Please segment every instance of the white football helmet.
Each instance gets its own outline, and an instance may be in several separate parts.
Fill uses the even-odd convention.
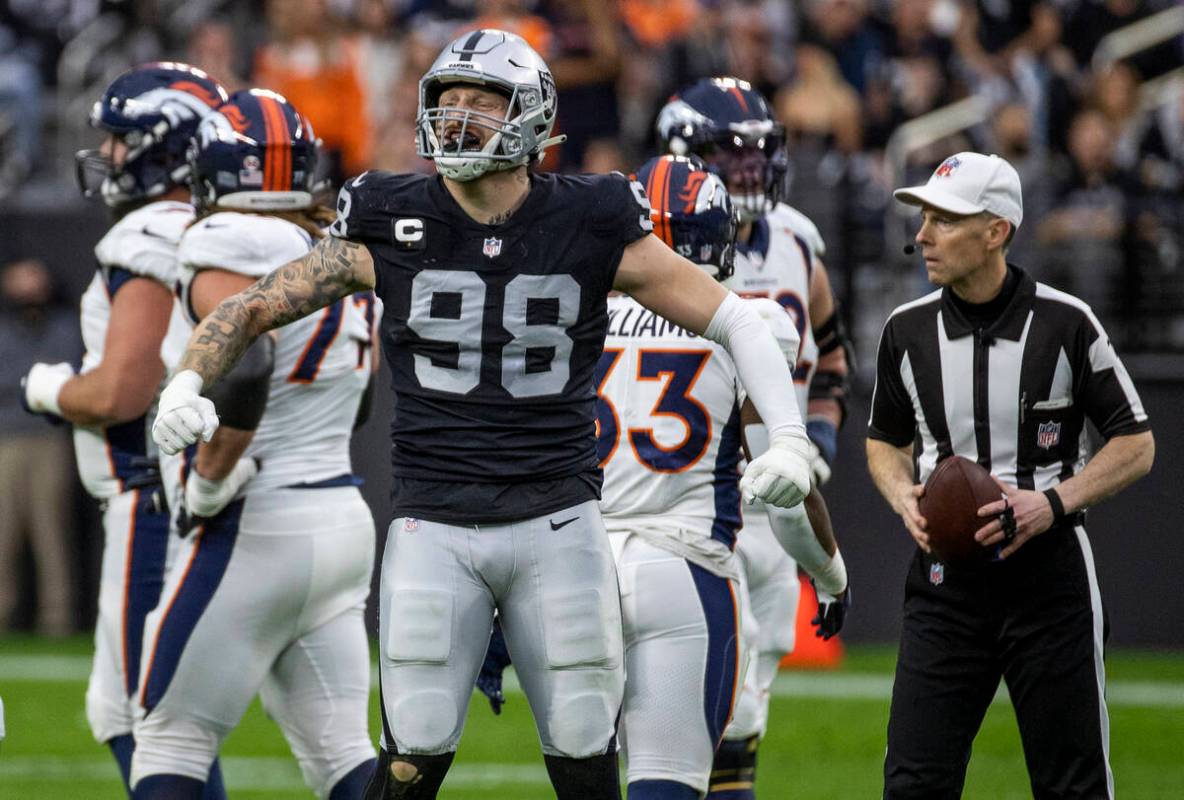
[[[564,141],[564,136],[550,137],[557,111],[556,86],[544,60],[520,36],[500,30],[484,29],[467,33],[447,45],[420,81],[417,120],[417,151],[420,156],[433,160],[439,173],[454,180],[469,181],[490,171],[507,170],[542,158],[545,147]],[[463,83],[486,87],[505,95],[510,102],[504,119],[470,109],[448,108],[437,105],[448,84]],[[481,149],[465,149],[465,130],[471,126],[484,128],[493,134]],[[454,144],[443,145],[441,134],[445,122],[460,122],[461,128]]]

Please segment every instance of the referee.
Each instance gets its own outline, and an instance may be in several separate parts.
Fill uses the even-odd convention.
[[[1002,676],[1016,711],[1034,798],[1113,798],[1103,661],[1105,625],[1093,557],[1083,525],[1084,510],[1149,472],[1155,445],[1139,396],[1097,319],[1083,301],[1039,283],[1004,258],[1022,216],[1021,186],[1015,169],[1000,157],[964,152],[944,160],[924,186],[896,190],[896,199],[921,207],[921,227],[915,238],[936,291],[896,309],[885,324],[879,349],[867,451],[872,479],[919,546],[906,579],[902,634],[890,714],[884,776],[884,798],[959,798],[974,738]],[[940,460],[953,454],[968,457],[991,471],[1007,497],[979,509],[984,524],[975,536],[991,557],[976,565],[944,565],[931,557],[925,521],[917,509],[924,482]],[[1106,442],[1086,463],[1084,425],[1088,418]]]

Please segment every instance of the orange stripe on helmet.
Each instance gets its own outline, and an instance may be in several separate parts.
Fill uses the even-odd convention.
[[[263,188],[267,191],[284,191],[291,187],[291,151],[288,124],[281,105],[271,97],[258,97],[267,124],[268,142],[266,156],[265,184]]]
[[[745,96],[737,86],[732,86],[729,90],[736,98],[740,104],[743,111],[748,113],[749,109]]]
[[[654,166],[647,189],[647,193],[651,199],[652,207],[657,213],[655,230],[659,237],[673,248],[673,237],[670,222],[670,205],[669,190],[673,161],[669,156],[658,159]]]
[[[264,179],[262,187],[263,192],[273,190],[276,167],[272,143],[275,141],[275,125],[267,99],[262,97],[258,97],[259,108],[263,119],[265,130],[264,134],[265,140],[263,148],[263,161]]]

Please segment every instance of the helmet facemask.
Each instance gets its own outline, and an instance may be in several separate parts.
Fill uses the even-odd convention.
[[[417,154],[435,162],[438,172],[451,180],[470,181],[488,172],[514,169],[542,158],[544,149],[566,137],[550,137],[557,110],[557,95],[554,81],[543,60],[519,37],[502,31],[484,30],[465,35],[448,46],[420,81],[417,121]],[[467,86],[500,94],[508,103],[503,115],[476,109],[440,105],[440,97],[453,86]]]
[[[701,149],[703,157],[711,169],[719,174],[726,182],[741,224],[748,224],[771,211],[782,198],[787,164],[780,132],[771,126],[768,131],[758,134],[729,131],[723,133],[708,146]]]

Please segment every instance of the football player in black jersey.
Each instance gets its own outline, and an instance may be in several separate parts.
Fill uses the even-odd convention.
[[[383,750],[368,798],[434,798],[454,755],[496,608],[538,728],[549,774],[559,800],[619,798],[614,733],[623,691],[622,635],[615,571],[597,505],[601,480],[596,450],[594,370],[606,336],[606,295],[614,287],[675,324],[724,345],[770,434],[771,449],[748,465],[740,485],[745,499],[792,507],[810,491],[809,447],[786,363],[770,331],[748,305],[655,237],[643,187],[619,174],[573,177],[529,171],[548,145],[557,107],[554,83],[544,61],[518,36],[480,29],[449,44],[419,83],[418,148],[437,167],[438,177],[365,172],[342,187],[333,232],[306,257],[288,264],[223,303],[196,328],[176,376],[162,395],[152,434],[167,453],[212,434],[218,423],[214,405],[199,393],[227,370],[255,337],[359,290],[374,288],[385,304],[382,331],[395,397],[392,437],[394,519],[389,530],[381,577],[380,631]]]

